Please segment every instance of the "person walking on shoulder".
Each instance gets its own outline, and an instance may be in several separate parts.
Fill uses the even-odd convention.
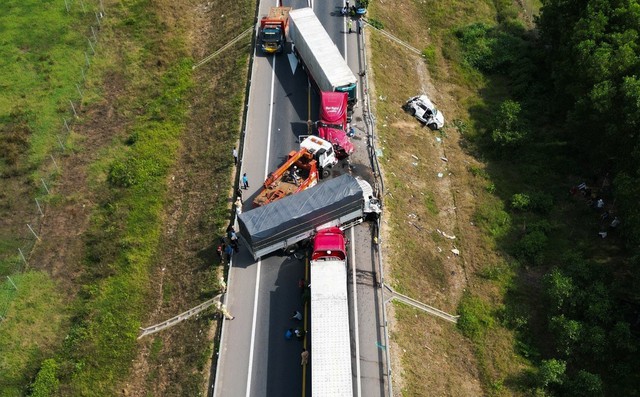
[[[245,190],[249,188],[248,178],[246,173],[243,173],[242,180],[243,187]]]
[[[237,165],[238,161],[238,153],[236,147],[234,147],[232,153],[234,161],[234,165]]]
[[[348,33],[351,34],[352,32],[352,30],[353,24],[351,19],[349,19],[348,22]]]

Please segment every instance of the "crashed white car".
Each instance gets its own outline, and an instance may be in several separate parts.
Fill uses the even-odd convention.
[[[443,127],[444,123],[444,117],[441,112],[438,111],[430,100],[426,95],[420,95],[411,98],[403,105],[403,109],[409,113],[432,130],[436,130]]]

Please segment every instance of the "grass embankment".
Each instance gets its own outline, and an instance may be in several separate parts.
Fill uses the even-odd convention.
[[[49,157],[52,152],[61,161],[57,134],[64,140],[65,130],[62,118],[71,119],[70,99],[78,103],[79,95],[76,84],[82,85],[82,69],[85,65],[85,51],[92,55],[86,38],[91,36],[89,26],[96,23],[92,5],[86,4],[87,13],[82,12],[79,4],[66,11],[64,2],[46,2],[30,0],[3,2],[0,12],[1,39],[0,44],[0,138],[0,176],[3,186],[0,196],[0,273],[2,284],[0,291],[0,314],[7,316],[0,325],[0,396],[25,395],[25,389],[41,361],[62,338],[61,330],[67,325],[68,312],[63,295],[49,276],[34,269],[25,274],[13,274],[25,266],[18,254],[19,247],[27,257],[35,240],[24,224],[29,222],[36,230],[39,222],[34,198],[39,196],[41,205],[47,200],[40,178],[44,178],[51,187],[57,173]],[[6,279],[7,274],[11,276],[16,288]]]
[[[56,135],[64,136],[63,117],[70,118],[71,111],[69,100],[77,100],[79,96],[75,83],[82,84],[82,68],[85,64],[84,51],[90,51],[87,40],[91,18],[96,19],[91,13],[84,14],[75,6],[70,14],[65,10],[64,3],[26,0],[4,2],[0,11],[0,25],[2,29],[2,40],[0,44],[0,86],[2,90],[0,97],[0,174],[4,187],[0,195],[0,218],[2,222],[0,229],[0,274],[2,278],[16,271],[22,264],[22,260],[18,255],[18,248],[22,248],[27,256],[34,239],[24,224],[30,222],[37,228],[35,199],[38,195],[43,202],[44,189],[39,178],[44,177],[50,183],[55,170],[48,155],[59,148]],[[6,306],[0,302],[0,310]]]
[[[166,177],[175,160],[186,121],[188,92],[192,85],[191,62],[186,55],[184,31],[168,31],[159,21],[156,8],[144,0],[115,6],[109,18],[104,46],[114,45],[127,54],[114,57],[112,67],[123,73],[131,86],[122,101],[132,123],[127,130],[128,137],[111,147],[106,158],[100,159],[105,168],[95,167],[94,179],[107,182],[98,185],[102,194],[100,206],[92,217],[92,226],[87,240],[86,269],[83,288],[74,323],[61,353],[57,356],[62,394],[85,395],[109,395],[115,393],[113,385],[130,371],[129,364],[136,355],[136,338],[146,308],[143,303],[150,288],[149,274],[158,245],[166,196]]]
[[[428,1],[399,4],[373,3],[368,16],[382,22],[384,29],[424,52],[420,59],[376,33],[370,34],[378,127],[384,154],[382,161],[387,189],[385,200],[389,233],[386,243],[392,282],[397,290],[449,312],[461,314],[459,329],[403,305],[395,305],[396,326],[392,337],[403,371],[394,380],[404,396],[437,395],[522,394],[518,379],[530,364],[516,353],[514,332],[501,317],[505,292],[514,282],[514,272],[499,243],[511,232],[511,218],[501,196],[495,195],[496,185],[481,162],[482,155],[471,142],[486,131],[492,119],[487,112],[508,95],[504,82],[499,79],[490,80],[464,62],[464,54],[458,31],[476,21],[492,25],[498,20],[519,15],[509,2],[447,2]],[[444,114],[447,124],[442,131],[435,133],[423,128],[400,108],[406,99],[424,90]],[[454,247],[461,251],[460,258],[450,252]]]
[[[146,1],[132,1],[109,8],[109,16],[102,23],[101,46],[105,51],[96,58],[91,79],[99,88],[108,91],[112,76],[119,76],[127,82],[123,92],[109,93],[118,96],[117,108],[127,128],[118,134],[125,137],[103,152],[96,162],[89,181],[100,204],[92,216],[90,235],[86,238],[85,267],[80,278],[81,293],[72,305],[72,327],[52,360],[45,361],[33,387],[34,392],[56,389],[59,382],[61,395],[112,395],[115,382],[130,371],[129,364],[136,353],[136,338],[145,308],[143,302],[149,290],[149,272],[158,244],[166,192],[166,176],[175,160],[186,118],[188,91],[192,87],[191,64],[186,49],[184,33],[178,24],[172,32],[158,22],[158,9]],[[6,395],[26,394],[25,382],[33,377],[33,369],[38,367],[39,357],[35,357],[18,377],[20,392]],[[49,309],[48,316],[60,310],[55,300],[41,302],[33,295],[27,301],[33,300]],[[39,22],[27,24],[29,29],[47,32],[61,30]],[[32,158],[38,160],[42,144],[34,141]],[[31,335],[32,343],[36,345],[45,338]],[[80,148],[79,156],[97,148]],[[84,128],[89,120],[81,120],[80,129]],[[25,312],[27,321],[36,321]],[[60,38],[61,47],[66,41]],[[15,341],[19,335],[11,335]]]

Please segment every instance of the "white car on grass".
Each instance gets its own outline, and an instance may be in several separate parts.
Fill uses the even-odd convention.
[[[420,95],[411,98],[403,105],[403,109],[408,112],[413,116],[432,130],[437,130],[443,127],[444,123],[444,116],[435,107],[429,98],[425,95]]]

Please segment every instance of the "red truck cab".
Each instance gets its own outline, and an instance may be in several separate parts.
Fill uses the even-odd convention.
[[[354,146],[347,135],[348,121],[348,94],[344,92],[320,92],[320,120],[318,124],[318,133],[319,137],[332,143],[338,159],[346,158],[354,152]]]
[[[333,259],[342,260],[346,260],[347,255],[346,246],[346,240],[342,230],[338,227],[330,227],[330,228],[319,230],[313,240],[313,251],[311,260],[313,261],[332,258]]]

